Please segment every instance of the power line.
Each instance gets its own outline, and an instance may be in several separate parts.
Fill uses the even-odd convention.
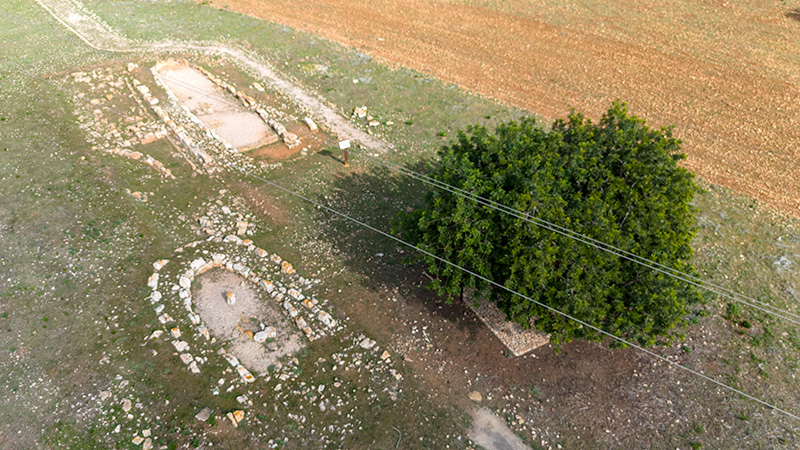
[[[790,412],[712,378],[697,371],[667,358],[627,340],[561,311],[487,278],[405,241],[399,238],[309,198],[297,192],[284,187],[274,182],[229,163],[224,164],[244,174],[257,179],[340,217],[370,230],[404,245],[493,285],[510,293],[547,309],[566,318],[598,332],[606,336],[643,352],[660,360],[742,396],[799,421],[800,417]]]
[[[467,269],[459,265],[429,252],[379,229],[311,199],[297,192],[293,191],[267,179],[227,162],[222,161],[222,164],[268,184],[276,188],[301,199],[329,212],[395,241],[484,281],[494,286],[542,307],[552,312],[596,331],[601,334],[638,350],[655,358],[719,386],[725,389],[776,411],[788,417],[800,421],[800,416],[744,392],[679,363],[672,361],[665,357],[634,343],[581,320],[571,315],[527,296]],[[36,77],[61,90],[71,93],[77,97],[73,91],[38,77]],[[125,114],[114,111],[116,114],[126,118],[131,118]],[[107,109],[113,111],[113,108],[105,107]]]

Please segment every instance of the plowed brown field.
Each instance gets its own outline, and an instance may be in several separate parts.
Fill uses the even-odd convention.
[[[617,97],[629,103],[633,111],[657,126],[674,124],[689,157],[685,164],[706,180],[728,186],[800,218],[800,11],[790,3],[772,0],[728,1],[705,0],[664,2],[629,0],[516,0],[374,0],[311,0],[300,3],[287,0],[224,0],[214,4],[307,31],[362,50],[389,63],[415,69],[551,119],[565,115],[572,106],[596,119]]]

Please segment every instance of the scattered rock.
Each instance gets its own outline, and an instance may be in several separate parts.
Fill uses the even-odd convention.
[[[264,343],[268,339],[277,337],[277,330],[273,327],[266,327],[265,329],[259,332],[254,334],[253,338],[256,342],[260,343]]]
[[[306,124],[312,132],[317,131],[318,129],[317,125],[315,123],[310,117],[307,117],[303,119]]]
[[[179,352],[183,352],[188,349],[189,346],[187,342],[183,341],[172,341],[173,345],[176,349]]]
[[[237,423],[239,423],[243,420],[245,416],[245,412],[242,410],[237,410],[233,412],[234,419],[236,419]]]
[[[124,399],[123,402],[122,408],[125,413],[126,411],[126,413],[130,411],[132,407],[132,404],[130,400],[128,399]]]
[[[482,400],[482,395],[477,391],[473,391],[469,393],[469,396],[470,400],[477,402],[481,402]]]
[[[375,344],[376,343],[375,341],[368,338],[364,338],[359,344],[360,347],[364,349],[368,349],[372,348]]]
[[[238,420],[237,422],[234,416],[231,412],[227,412],[226,416],[230,421],[235,428],[238,428]]]
[[[199,411],[195,416],[196,419],[200,421],[205,422],[209,419],[211,415],[211,410],[207,407],[205,407]]]

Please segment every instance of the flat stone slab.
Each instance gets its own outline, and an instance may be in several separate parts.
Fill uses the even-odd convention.
[[[200,421],[205,422],[209,419],[211,415],[211,410],[207,407],[205,407],[199,411],[195,416],[196,419]]]
[[[532,329],[526,330],[522,328],[519,324],[507,321],[504,313],[493,303],[485,299],[475,299],[469,295],[465,295],[464,301],[468,306],[506,347],[511,351],[514,356],[521,356],[537,348],[549,343],[550,335],[545,333],[538,332]],[[473,304],[477,302],[477,307]]]
[[[237,99],[229,95],[198,70],[185,63],[176,62],[161,65],[159,72],[165,83],[173,92],[178,99],[207,126],[212,129],[233,146],[241,151],[245,151],[276,142],[278,137],[266,123],[255,113],[244,108]]]

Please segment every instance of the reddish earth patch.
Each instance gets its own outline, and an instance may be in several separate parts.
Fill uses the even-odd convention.
[[[318,0],[304,3],[301,9],[292,1],[227,0],[213,4],[308,31],[365,51],[392,64],[413,68],[552,119],[566,114],[571,106],[596,118],[618,97],[628,102],[633,111],[658,126],[674,124],[689,156],[685,165],[711,182],[728,186],[800,218],[800,74],[800,21],[794,20],[792,8],[776,1],[722,2],[680,0],[675,2],[603,1],[521,2],[454,0],[402,0],[367,2],[352,0]]]

